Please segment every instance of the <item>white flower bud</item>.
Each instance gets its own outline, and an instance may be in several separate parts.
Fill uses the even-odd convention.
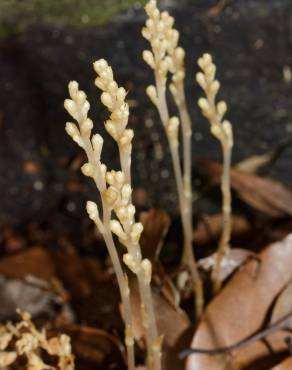
[[[219,103],[218,101],[217,108],[218,114],[222,117],[223,117],[227,110],[227,105],[225,101],[220,101]]]
[[[123,200],[128,201],[130,198],[132,193],[132,189],[130,185],[131,184],[127,184],[123,185],[123,186],[121,190],[121,195]]]
[[[81,168],[82,173],[86,176],[91,177],[93,177],[94,172],[93,167],[90,163],[85,163]]]
[[[66,131],[69,136],[73,137],[75,135],[79,135],[79,131],[76,124],[75,124],[71,122],[67,122],[65,128]]]
[[[122,87],[118,88],[118,89],[116,93],[116,96],[117,100],[119,103],[123,103],[125,99],[126,95],[126,90]]]
[[[143,58],[146,63],[153,69],[155,69],[155,64],[154,57],[151,51],[147,50],[144,50],[143,53]]]
[[[114,207],[114,206],[118,199],[118,193],[117,189],[112,186],[108,187],[103,193],[103,197],[105,201],[109,207]]]
[[[152,265],[149,259],[143,259],[141,263],[141,267],[143,271],[144,276],[144,280],[146,284],[150,284],[151,280],[152,272]]]
[[[202,88],[203,89],[205,90],[206,88],[206,80],[204,74],[202,72],[198,72],[196,75],[196,80],[197,82]]]
[[[146,93],[154,105],[157,105],[157,93],[156,89],[154,85],[149,85],[146,89]]]
[[[117,140],[118,138],[118,133],[116,127],[112,121],[110,120],[108,120],[107,122],[106,120],[105,127],[108,133],[112,136],[114,140]]]
[[[107,92],[103,92],[101,95],[101,100],[102,104],[106,106],[109,110],[113,107],[113,101],[111,95]]]
[[[123,255],[123,260],[126,265],[133,273],[137,274],[141,266],[141,264],[140,260],[135,260],[133,256],[129,253],[127,253]]]
[[[126,239],[126,235],[119,221],[115,220],[111,220],[110,223],[110,228],[112,232],[116,235],[122,240]]]
[[[212,94],[216,95],[218,93],[220,86],[220,84],[218,80],[214,80],[211,84],[210,86],[210,90]]]
[[[73,134],[72,138],[74,142],[76,142],[82,149],[84,146],[84,144],[82,139],[79,133],[74,135]]]
[[[76,105],[74,101],[70,99],[66,99],[64,102],[64,107],[67,111],[73,118],[77,120],[76,117],[78,117],[78,115],[76,115],[76,109],[77,109]]]
[[[184,60],[185,56],[185,50],[181,47],[177,47],[174,52],[174,55],[177,60],[181,62]]]
[[[93,65],[95,72],[99,74],[102,71],[108,67],[108,64],[106,60],[104,59],[99,59],[99,60],[94,62]]]
[[[142,223],[138,222],[139,223],[134,223],[131,228],[130,237],[133,243],[137,243],[139,241],[141,234],[143,230],[143,226]]]
[[[203,112],[208,112],[210,108],[209,105],[209,104],[206,98],[200,97],[202,98],[199,98],[198,102],[198,106],[200,107]]]
[[[222,132],[222,128],[220,124],[212,124],[210,130],[211,132],[215,137],[221,141],[223,138]]]
[[[94,152],[97,159],[99,160],[100,158],[101,153],[103,145],[103,139],[100,134],[97,134],[93,135],[92,139],[91,139]]]
[[[81,131],[82,135],[89,136],[93,127],[93,123],[91,119],[88,118],[84,120],[81,125]]]
[[[77,93],[79,88],[79,84],[75,81],[70,81],[68,85],[69,94],[72,99],[75,99],[75,97]]]

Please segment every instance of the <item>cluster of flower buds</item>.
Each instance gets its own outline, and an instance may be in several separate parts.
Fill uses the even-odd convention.
[[[79,146],[83,147],[84,145],[81,135],[85,137],[90,137],[91,131],[93,127],[93,123],[88,117],[88,113],[90,106],[89,102],[87,101],[87,97],[83,90],[79,90],[79,84],[75,81],[71,81],[68,86],[69,90],[69,94],[71,99],[66,99],[64,103],[64,107],[73,118],[78,122],[79,129],[75,123],[69,122],[66,123],[66,131]]]
[[[135,214],[136,210],[131,201],[132,187],[126,183],[126,179],[124,173],[121,171],[115,171],[113,170],[106,173],[106,181],[108,185],[107,189],[103,192],[102,196],[108,207],[114,211],[117,217],[117,220],[111,220],[111,231],[118,236],[121,243],[128,248],[131,246],[136,246],[139,241],[142,230],[143,232],[143,227],[141,223],[135,223]]]
[[[66,123],[66,131],[71,138],[81,147],[86,151],[88,158],[88,162],[83,165],[81,169],[84,175],[94,178],[99,189],[103,190],[105,186],[105,180],[106,166],[100,162],[100,158],[103,145],[103,138],[98,134],[91,135],[93,126],[93,122],[88,117],[88,113],[90,105],[86,98],[84,91],[80,90],[77,81],[71,81],[68,86],[69,92],[71,99],[65,99],[64,106],[68,113],[78,122],[78,127],[75,123],[69,122]]]
[[[233,134],[232,127],[231,123],[227,120],[222,120],[227,110],[227,105],[225,101],[219,101],[217,104],[215,100],[217,95],[220,88],[220,84],[218,80],[215,79],[216,71],[216,67],[212,59],[211,55],[206,53],[198,60],[198,64],[202,71],[197,73],[196,78],[198,83],[206,93],[206,98],[201,97],[198,101],[198,104],[201,109],[202,113],[209,121],[211,125],[211,133],[223,143],[227,145],[231,148],[233,145]]]
[[[178,31],[173,28],[174,18],[170,16],[168,12],[160,12],[157,7],[156,0],[151,0],[145,5],[145,10],[149,18],[147,19],[145,27],[142,30],[143,37],[149,41],[153,52],[146,50],[143,53],[143,57],[145,61],[152,69],[157,71],[161,75],[165,77],[169,69],[169,62],[168,53],[172,54],[173,51],[177,46],[179,35]]]
[[[132,129],[125,129],[128,123],[129,113],[129,106],[125,101],[126,95],[126,91],[123,87],[119,87],[114,78],[112,69],[104,59],[100,59],[93,64],[95,70],[98,76],[95,81],[95,85],[101,90],[103,91],[101,95],[101,101],[111,113],[110,118],[105,123],[105,127],[108,132],[118,144],[124,152],[131,153],[132,147],[131,143],[134,135]]]
[[[169,71],[172,75],[172,82],[170,86],[171,91],[175,99],[179,98],[178,90],[182,89],[185,76],[185,72],[184,61],[185,53],[184,49],[178,46],[179,32],[173,28],[174,20],[167,11],[160,12],[157,6],[156,0],[150,0],[145,7],[146,12],[149,17],[144,28],[142,30],[142,34],[150,43],[152,51],[146,49],[143,53],[143,58],[148,65],[162,77],[162,81],[165,83],[167,74]],[[154,95],[153,90],[154,86],[152,86],[146,91],[152,101]]]

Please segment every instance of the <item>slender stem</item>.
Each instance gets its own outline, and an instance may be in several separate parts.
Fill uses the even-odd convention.
[[[189,210],[186,204],[186,199],[184,193],[181,170],[179,162],[178,149],[177,147],[173,147],[170,142],[171,153],[174,169],[178,194],[180,210],[184,235],[184,262],[188,267],[191,274],[195,296],[196,317],[198,318],[202,314],[204,303],[203,288],[202,283],[197,266],[194,255],[192,245],[192,224],[190,220]]]
[[[135,362],[134,343],[131,306],[130,301],[130,292],[128,282],[126,276],[123,271],[117,251],[110,228],[109,221],[110,223],[110,212],[103,201],[103,211],[104,209],[103,222],[105,231],[103,235],[113,266],[116,275],[120,291],[123,306],[123,310],[125,323],[125,342],[127,351],[128,370],[135,370]]]
[[[103,235],[108,252],[110,256],[117,279],[122,301],[124,311],[125,331],[125,342],[127,350],[127,354],[128,370],[135,370],[135,356],[134,349],[133,324],[131,309],[129,284],[126,275],[123,271],[121,264],[113,238],[112,232],[110,230],[111,211],[108,207],[102,196],[103,191],[106,187],[105,183],[100,183],[101,177],[97,171],[97,167],[95,163],[94,155],[91,143],[89,138],[84,139],[85,148],[84,148],[88,158],[89,163],[91,163],[94,169],[94,174],[93,179],[101,195],[102,200],[103,222],[103,228],[104,230]]]
[[[203,310],[204,300],[202,282],[198,270],[192,246],[192,217],[191,194],[191,140],[190,121],[185,104],[181,104],[180,108],[180,112],[182,119],[183,130],[184,162],[184,181],[183,179],[181,167],[179,159],[178,147],[173,144],[168,135],[167,134],[173,164],[178,194],[181,217],[184,236],[183,262],[187,265],[190,271],[195,294],[196,317],[199,318]],[[169,115],[165,92],[165,85],[157,73],[155,74],[156,79],[157,95],[158,99],[157,106],[161,120],[165,129],[169,120]]]
[[[140,267],[136,274],[138,282],[141,301],[141,310],[142,322],[145,330],[147,349],[147,356],[148,370],[161,370],[161,359],[160,350],[156,351],[155,348],[155,344],[158,338],[157,322],[156,324],[155,314],[151,292],[151,283],[145,280],[143,271]],[[131,184],[131,156],[127,153],[119,146],[119,152],[121,168],[126,178],[126,183]],[[128,252],[130,252],[133,256],[141,261],[142,255],[140,244],[127,245]],[[127,229],[127,224],[125,229],[126,233],[130,233],[130,229]]]
[[[230,242],[232,225],[231,214],[231,201],[230,178],[231,156],[231,148],[226,142],[222,142],[223,156],[223,170],[221,183],[222,201],[223,225],[222,233],[219,244],[217,253],[216,260],[212,275],[213,281],[213,285],[214,293],[216,293],[220,290],[221,286],[221,263],[224,256],[229,253],[230,247]]]

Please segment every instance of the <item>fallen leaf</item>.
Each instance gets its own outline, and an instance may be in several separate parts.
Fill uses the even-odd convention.
[[[267,313],[274,299],[284,287],[292,279],[292,235],[290,234],[287,238],[268,247],[260,254],[261,262],[260,269],[257,261],[251,261],[239,270],[221,292],[210,304],[207,308],[192,341],[191,348],[212,349],[233,345],[255,333],[263,327]],[[261,361],[265,359],[270,354],[265,343],[259,341],[236,351],[218,356],[212,356],[197,354],[189,356],[186,366],[186,370],[204,370],[209,369],[216,370],[263,369]],[[284,340],[288,333],[280,331],[275,333],[267,338],[274,351],[278,352],[288,350]]]
[[[291,370],[292,368],[292,357],[288,358],[279,364],[270,369],[271,370]]]
[[[242,172],[232,169],[230,173],[231,187],[238,193],[239,197],[252,207],[271,217],[277,218],[292,215],[292,191],[288,188],[277,181],[252,174]],[[210,161],[204,161],[204,169],[212,176],[216,179],[221,175],[222,169],[222,165],[216,162]]]
[[[186,346],[190,339],[187,333],[191,326],[190,322],[185,312],[178,307],[162,294],[163,293],[154,286],[152,289],[152,296],[157,324],[159,333],[163,334],[164,338],[163,343],[163,358],[164,368],[171,370],[178,370],[182,369],[182,362],[178,359],[178,355],[182,349]],[[130,279],[131,302],[133,318],[133,329],[134,335],[137,341],[142,341],[144,334],[144,330],[142,325],[140,296],[139,294],[138,285],[135,279]],[[188,342],[185,339],[185,334],[187,337]]]
[[[213,215],[206,215],[202,217],[194,229],[193,236],[195,244],[204,244],[212,242],[216,240],[220,237],[222,230],[223,217],[222,214],[215,214]],[[247,233],[250,230],[251,226],[247,219],[241,216],[232,215],[232,237],[237,237]]]
[[[4,257],[0,259],[0,274],[8,278],[24,279],[26,275],[32,275],[43,280],[48,281],[56,274],[55,265],[50,253],[46,249],[42,247],[34,247],[22,250],[17,253]]]
[[[152,209],[147,212],[142,212],[140,215],[140,222],[142,222],[144,229],[141,238],[140,242],[143,253],[143,258],[147,258],[153,261],[158,259],[164,239],[168,231],[171,222],[169,217],[165,211],[157,209]]]
[[[292,279],[284,288],[281,292],[277,299],[274,307],[273,310],[271,318],[271,323],[277,322],[278,320],[287,315],[291,313],[292,313]],[[285,328],[288,328],[292,330],[292,316],[285,324]]]
[[[245,262],[249,259],[252,258],[258,259],[257,255],[249,250],[237,248],[232,248],[229,253],[229,254],[224,256],[221,262],[221,282],[228,278],[231,274]],[[216,260],[217,252],[205,258],[200,259],[198,262],[198,266],[206,271],[210,271],[214,267]]]
[[[104,331],[95,328],[75,325],[58,328],[60,332],[68,334],[70,336],[72,344],[72,351],[76,357],[75,364],[76,362],[76,370],[82,369],[91,370],[109,370],[113,369],[126,370],[125,360],[124,355],[121,351],[121,344],[117,338]]]

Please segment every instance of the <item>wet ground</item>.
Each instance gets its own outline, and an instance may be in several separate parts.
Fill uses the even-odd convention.
[[[141,53],[148,45],[139,33],[145,19],[142,8],[118,14],[107,26],[78,28],[45,24],[36,24],[22,32],[0,40],[0,182],[1,201],[0,225],[22,225],[32,221],[52,224],[56,228],[72,230],[85,217],[84,202],[89,198],[95,199],[96,193],[91,183],[80,174],[79,167],[84,159],[79,149],[64,132],[64,124],[69,118],[63,109],[62,102],[67,95],[66,86],[69,80],[76,79],[88,94],[92,106],[91,115],[98,131],[104,134],[103,124],[106,114],[99,102],[99,93],[93,85],[94,75],[91,65],[94,60],[104,57],[112,64],[118,81],[129,90],[129,99],[131,106],[130,126],[135,130],[133,161],[133,179],[136,190],[136,203],[142,207],[159,206],[172,213],[176,213],[176,196],[171,164],[165,138],[156,112],[144,93],[145,88],[152,80],[151,72],[141,59]],[[177,28],[181,31],[181,44],[187,49],[187,94],[193,122],[193,136],[194,182],[196,188],[200,183],[197,162],[202,159],[220,159],[220,146],[210,135],[208,124],[201,116],[196,104],[201,92],[194,82],[194,75],[197,70],[196,59],[205,51],[212,53],[218,67],[218,76],[222,84],[221,96],[229,103],[228,117],[233,124],[235,135],[234,162],[254,154],[262,154],[272,149],[292,135],[292,5],[290,0],[247,0],[227,1],[226,7],[216,15],[209,10],[217,3],[210,0],[190,1],[167,2],[169,11],[175,16]],[[292,148],[288,147],[273,166],[268,167],[267,174],[287,184],[292,184]],[[109,137],[103,152],[103,159],[110,168],[117,168],[116,151]],[[210,203],[200,205],[205,209],[213,209]]]

